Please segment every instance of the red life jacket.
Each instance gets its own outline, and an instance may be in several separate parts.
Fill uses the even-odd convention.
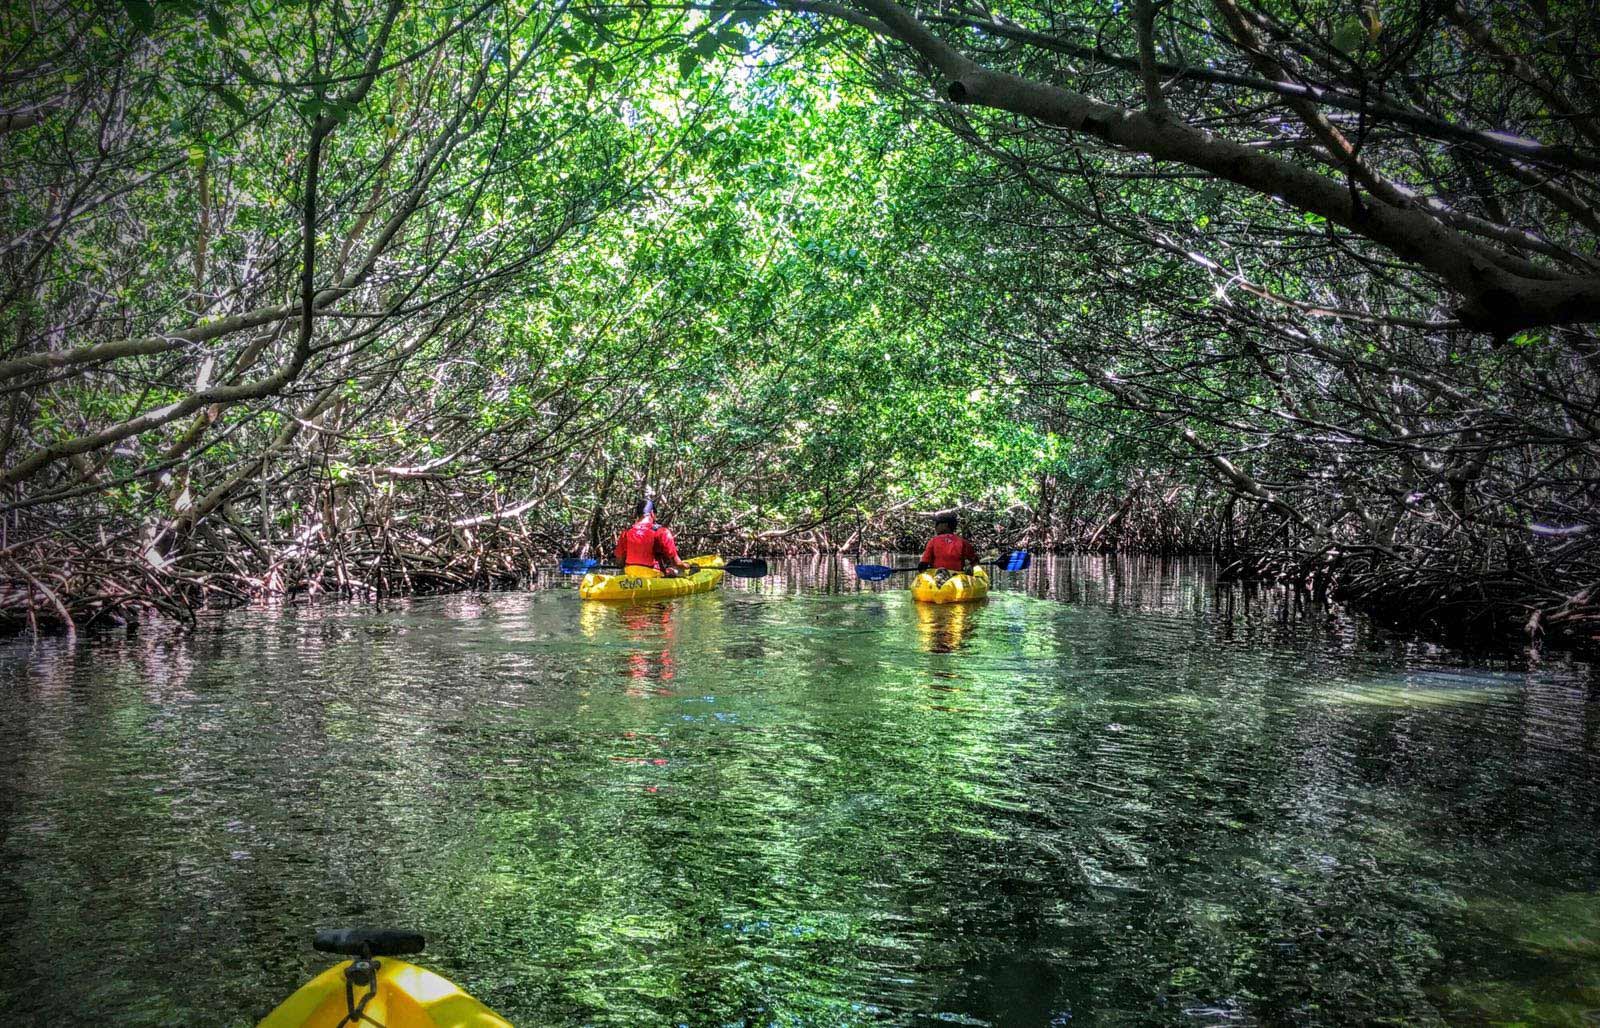
[[[676,565],[681,559],[675,543],[675,538],[669,528],[661,525],[658,529],[655,552],[658,559],[666,563]]]
[[[615,555],[621,563],[649,567],[657,567],[657,551],[661,529],[655,525],[653,515],[647,514],[621,535],[615,550]]]
[[[952,532],[932,537],[928,543],[921,558],[922,562],[937,568],[943,568],[954,571],[962,570],[963,562],[976,563],[978,555],[970,542],[963,537]]]

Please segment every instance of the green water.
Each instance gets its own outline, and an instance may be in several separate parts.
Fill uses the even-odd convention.
[[[1510,668],[1382,641],[1350,619],[1299,612],[1282,596],[1214,592],[1203,567],[1057,562],[1003,588],[977,610],[919,608],[902,591],[860,590],[830,566],[799,567],[769,582],[632,610],[580,603],[572,589],[234,613],[197,630],[6,643],[0,651],[0,1023],[249,1024],[328,962],[308,947],[314,927],[381,923],[428,934],[426,962],[520,1025],[1600,1024],[1600,690],[1585,667]]]

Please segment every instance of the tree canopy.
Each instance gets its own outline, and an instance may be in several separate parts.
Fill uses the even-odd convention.
[[[1231,550],[1243,532],[1299,577],[1338,563],[1347,586],[1407,583],[1446,608],[1470,585],[1550,624],[1589,617],[1600,561],[1588,525],[1596,502],[1600,151],[1597,15],[1586,5],[1441,2],[1406,5],[1189,0],[903,6],[892,0],[657,5],[123,2],[12,9],[0,15],[0,236],[0,421],[8,617],[90,618],[137,600],[171,610],[298,588],[393,591],[513,579],[549,553],[596,547],[647,481],[661,490],[696,543],[778,548],[904,544],[918,512],[965,505],[986,537],[1051,544]]]

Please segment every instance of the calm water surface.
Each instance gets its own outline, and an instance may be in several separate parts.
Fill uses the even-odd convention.
[[[365,923],[417,927],[430,937],[426,961],[520,1025],[962,1025],[1469,1024],[1600,1024],[1600,690],[1585,667],[1514,668],[1386,642],[1345,618],[1299,612],[1284,597],[1213,590],[1204,566],[1058,561],[971,609],[918,607],[902,591],[859,587],[829,564],[801,567],[761,584],[634,609],[580,603],[571,589],[233,613],[193,632],[8,643],[0,651],[0,1020],[7,1024],[249,1024],[327,962],[308,948],[314,927]]]

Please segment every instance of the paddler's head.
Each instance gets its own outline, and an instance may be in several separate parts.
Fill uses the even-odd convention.
[[[948,534],[955,533],[958,528],[958,519],[956,515],[951,513],[937,515],[934,524],[935,534]]]

